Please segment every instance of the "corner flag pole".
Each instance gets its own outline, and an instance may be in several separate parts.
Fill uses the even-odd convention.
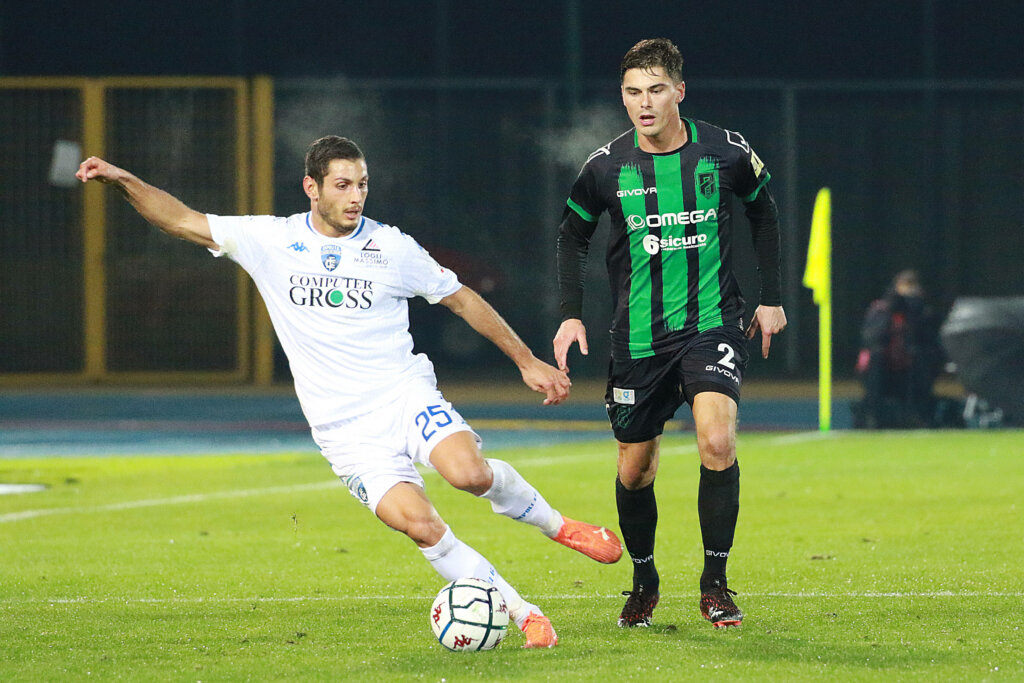
[[[832,343],[831,240],[831,196],[830,189],[826,187],[820,189],[815,200],[806,267],[802,284],[813,291],[813,300],[819,307],[819,429],[824,432],[829,431],[831,426]]]

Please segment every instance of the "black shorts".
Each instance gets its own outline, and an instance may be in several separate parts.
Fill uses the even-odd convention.
[[[622,361],[611,360],[605,399],[609,419],[616,439],[624,443],[638,443],[650,440],[662,434],[666,422],[671,419],[684,400],[691,405],[696,394],[707,391],[725,394],[739,402],[743,372],[749,359],[743,332],[737,327],[719,327],[700,333],[675,353]]]

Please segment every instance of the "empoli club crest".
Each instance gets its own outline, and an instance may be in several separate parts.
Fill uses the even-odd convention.
[[[321,247],[321,260],[325,268],[329,271],[334,271],[340,263],[341,255],[341,247],[337,245],[325,245]]]

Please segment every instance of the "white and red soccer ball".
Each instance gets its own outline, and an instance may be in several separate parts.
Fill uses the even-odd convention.
[[[461,578],[446,584],[440,591],[434,601],[430,613],[430,625],[439,642],[446,648],[453,651],[472,651],[492,649],[502,642],[507,633],[509,618],[508,608],[498,589],[485,581],[474,578]]]

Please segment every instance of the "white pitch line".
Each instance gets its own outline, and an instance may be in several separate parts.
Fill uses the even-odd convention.
[[[354,595],[348,596],[237,597],[157,598],[20,598],[0,599],[0,605],[61,604],[103,604],[107,603],[131,605],[195,604],[291,603],[318,602],[418,601],[428,599],[428,595]],[[805,599],[836,599],[947,598],[1024,598],[1024,591],[996,592],[974,591],[866,592],[851,591],[842,593],[820,592],[745,592],[743,596],[757,598]],[[621,600],[621,593],[601,595],[557,594],[530,596],[536,600],[541,601],[598,599],[603,600]]]
[[[165,498],[148,499],[92,506],[45,508],[20,511],[0,514],[0,524],[48,516],[115,511],[191,503],[199,503],[211,500],[238,498],[327,489],[342,486],[337,479],[332,478],[322,482],[285,486],[239,490],[231,490],[200,494],[190,494]],[[543,457],[514,459],[516,464],[522,466],[546,466],[589,461],[608,457],[607,453],[596,450],[592,453],[562,457]],[[433,472],[424,468],[423,473]]]
[[[5,523],[47,516],[66,514],[76,514],[124,510],[171,505],[203,502],[211,500],[237,498],[326,489],[340,486],[339,480],[333,478],[325,481],[303,484],[255,489],[231,490],[200,494],[193,494],[164,498],[130,501],[92,506],[49,508],[19,511],[0,515],[0,523]]]
[[[770,443],[774,445],[786,445],[835,438],[835,432],[807,431],[775,437],[770,440]]]
[[[201,494],[191,494],[171,497],[130,501],[93,506],[49,508],[36,509],[0,514],[0,524],[54,515],[75,514],[127,510],[168,505],[205,502],[209,500],[237,498],[303,491],[312,491],[340,487],[340,482],[333,478],[325,481],[298,485],[239,490],[232,490]],[[562,457],[514,458],[516,465],[525,466],[547,466],[589,461],[610,457],[602,450],[596,450],[592,453]],[[425,474],[433,471],[423,468]]]

